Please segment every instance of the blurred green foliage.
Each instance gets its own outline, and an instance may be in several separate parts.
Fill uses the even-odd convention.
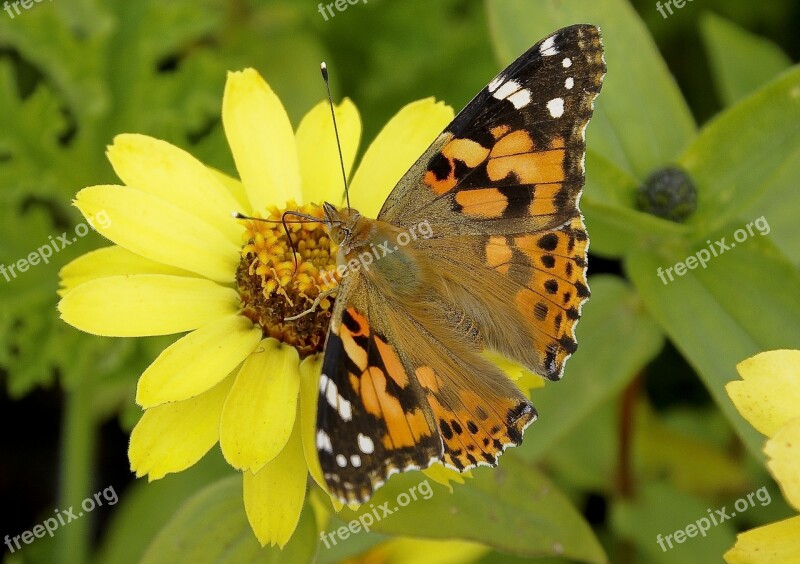
[[[509,60],[557,28],[582,21],[601,25],[609,71],[588,133],[587,184],[582,203],[591,238],[593,295],[579,327],[580,350],[570,362],[565,380],[533,392],[540,417],[522,447],[506,454],[498,470],[480,469],[452,494],[438,485],[431,500],[415,504],[331,552],[318,546],[319,533],[309,505],[296,535],[284,552],[259,548],[243,517],[239,480],[228,478],[218,451],[192,469],[153,484],[129,483],[95,547],[92,543],[92,521],[86,518],[6,560],[13,561],[165,562],[188,558],[238,561],[331,561],[356,555],[390,535],[477,540],[497,550],[483,560],[506,563],[513,557],[559,555],[580,561],[709,562],[732,545],[736,529],[772,521],[789,511],[760,462],[761,438],[737,415],[722,386],[736,377],[734,364],[761,350],[796,346],[800,339],[800,235],[795,218],[800,205],[800,70],[776,41],[797,51],[798,8],[790,0],[757,4],[741,1],[692,2],[667,20],[647,1],[603,0],[442,0],[436,3],[375,1],[356,4],[325,22],[313,2],[237,0],[172,1],[74,0],[39,4],[12,19],[0,11],[0,264],[10,265],[83,221],[69,203],[78,188],[116,181],[102,153],[116,133],[141,132],[176,143],[212,166],[235,173],[219,120],[225,71],[256,66],[281,97],[294,124],[324,95],[317,64],[328,60],[335,97],[350,96],[362,112],[365,145],[396,110],[409,101],[433,95],[460,109]],[[103,443],[98,429],[110,419],[129,431],[139,414],[133,400],[136,378],[167,342],[163,339],[119,340],[86,336],[60,322],[55,311],[58,267],[102,242],[91,234],[8,282],[0,278],[0,362],[8,403],[42,388],[63,390],[60,464],[52,481],[60,484],[57,500],[35,510],[44,516],[93,492],[103,471],[95,452]],[[683,223],[669,222],[636,209],[636,190],[652,172],[676,165],[687,171],[698,191],[698,209]],[[654,537],[667,534],[765,484],[774,501],[665,554]],[[769,236],[756,236],[667,285],[656,274],[763,216],[769,222]],[[376,499],[391,499],[421,479],[415,474],[393,478]],[[36,523],[10,521],[12,536]],[[329,530],[354,517],[347,509],[328,526]]]

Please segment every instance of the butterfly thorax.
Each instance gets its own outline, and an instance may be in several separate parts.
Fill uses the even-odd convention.
[[[425,284],[423,262],[412,240],[402,228],[387,222],[362,216],[357,210],[350,208],[338,208],[325,202],[324,207],[326,218],[325,222],[332,241],[338,245],[337,265],[344,275],[358,275],[366,277],[372,284],[393,297],[402,301],[412,299],[421,285]]]

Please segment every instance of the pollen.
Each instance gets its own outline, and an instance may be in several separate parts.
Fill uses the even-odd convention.
[[[335,290],[340,280],[336,267],[336,245],[331,241],[323,223],[289,216],[285,225],[281,221],[283,211],[290,210],[322,219],[324,215],[322,208],[313,204],[298,206],[290,201],[285,209],[270,207],[264,221],[254,219],[242,221],[245,228],[240,262],[236,274],[236,281],[243,305],[241,313],[261,327],[264,336],[274,338],[296,348],[302,359],[323,350],[334,298],[323,294]],[[315,310],[293,320],[285,319],[309,311],[317,298],[321,298]]]

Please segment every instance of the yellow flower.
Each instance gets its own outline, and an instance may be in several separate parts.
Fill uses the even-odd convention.
[[[330,301],[295,325],[282,322],[284,317],[307,309],[320,290],[324,274],[335,269],[335,251],[319,223],[291,223],[295,257],[281,226],[233,220],[231,211],[276,218],[285,210],[299,210],[321,218],[320,203],[342,204],[343,188],[329,105],[321,103],[312,109],[294,131],[279,99],[255,70],[229,73],[222,105],[223,126],[241,181],[209,168],[184,151],[165,142],[142,135],[118,135],[107,154],[123,185],[92,186],[79,191],[73,204],[93,223],[114,245],[83,255],[62,269],[59,310],[64,321],[84,331],[103,336],[132,337],[186,333],[164,350],[139,378],[136,400],[145,412],[131,434],[129,455],[132,471],[151,480],[191,467],[218,443],[226,460],[243,474],[244,503],[249,522],[261,544],[286,545],[296,526],[305,500],[309,472],[321,487],[323,483],[313,439],[321,351],[330,315]],[[403,107],[371,144],[350,184],[353,207],[372,218],[398,179],[453,117],[451,108],[427,98]],[[345,168],[350,175],[361,135],[360,117],[353,103],[346,98],[336,109]]]
[[[726,389],[737,409],[757,430],[769,437],[764,449],[769,459],[767,465],[774,478],[779,484],[786,500],[800,512],[800,350],[778,350],[759,354],[740,363],[736,368],[744,380],[727,383]],[[732,563],[800,562],[800,515],[748,531],[739,535],[735,546],[724,555],[725,561]]]
[[[455,540],[437,540],[400,537],[383,542],[370,549],[361,555],[345,560],[342,564],[415,564],[420,562],[442,564],[467,564],[480,561],[489,551],[488,547],[474,542]]]

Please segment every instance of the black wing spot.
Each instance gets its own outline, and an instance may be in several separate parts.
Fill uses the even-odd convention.
[[[453,435],[452,429],[446,421],[440,418],[440,428],[443,436],[448,440],[452,439]]]
[[[554,268],[556,261],[554,256],[550,255],[543,255],[540,259],[543,266],[544,266],[549,269],[550,269]]]
[[[558,236],[554,233],[548,233],[537,240],[537,245],[542,249],[548,251],[553,251],[557,248],[558,244]]]

